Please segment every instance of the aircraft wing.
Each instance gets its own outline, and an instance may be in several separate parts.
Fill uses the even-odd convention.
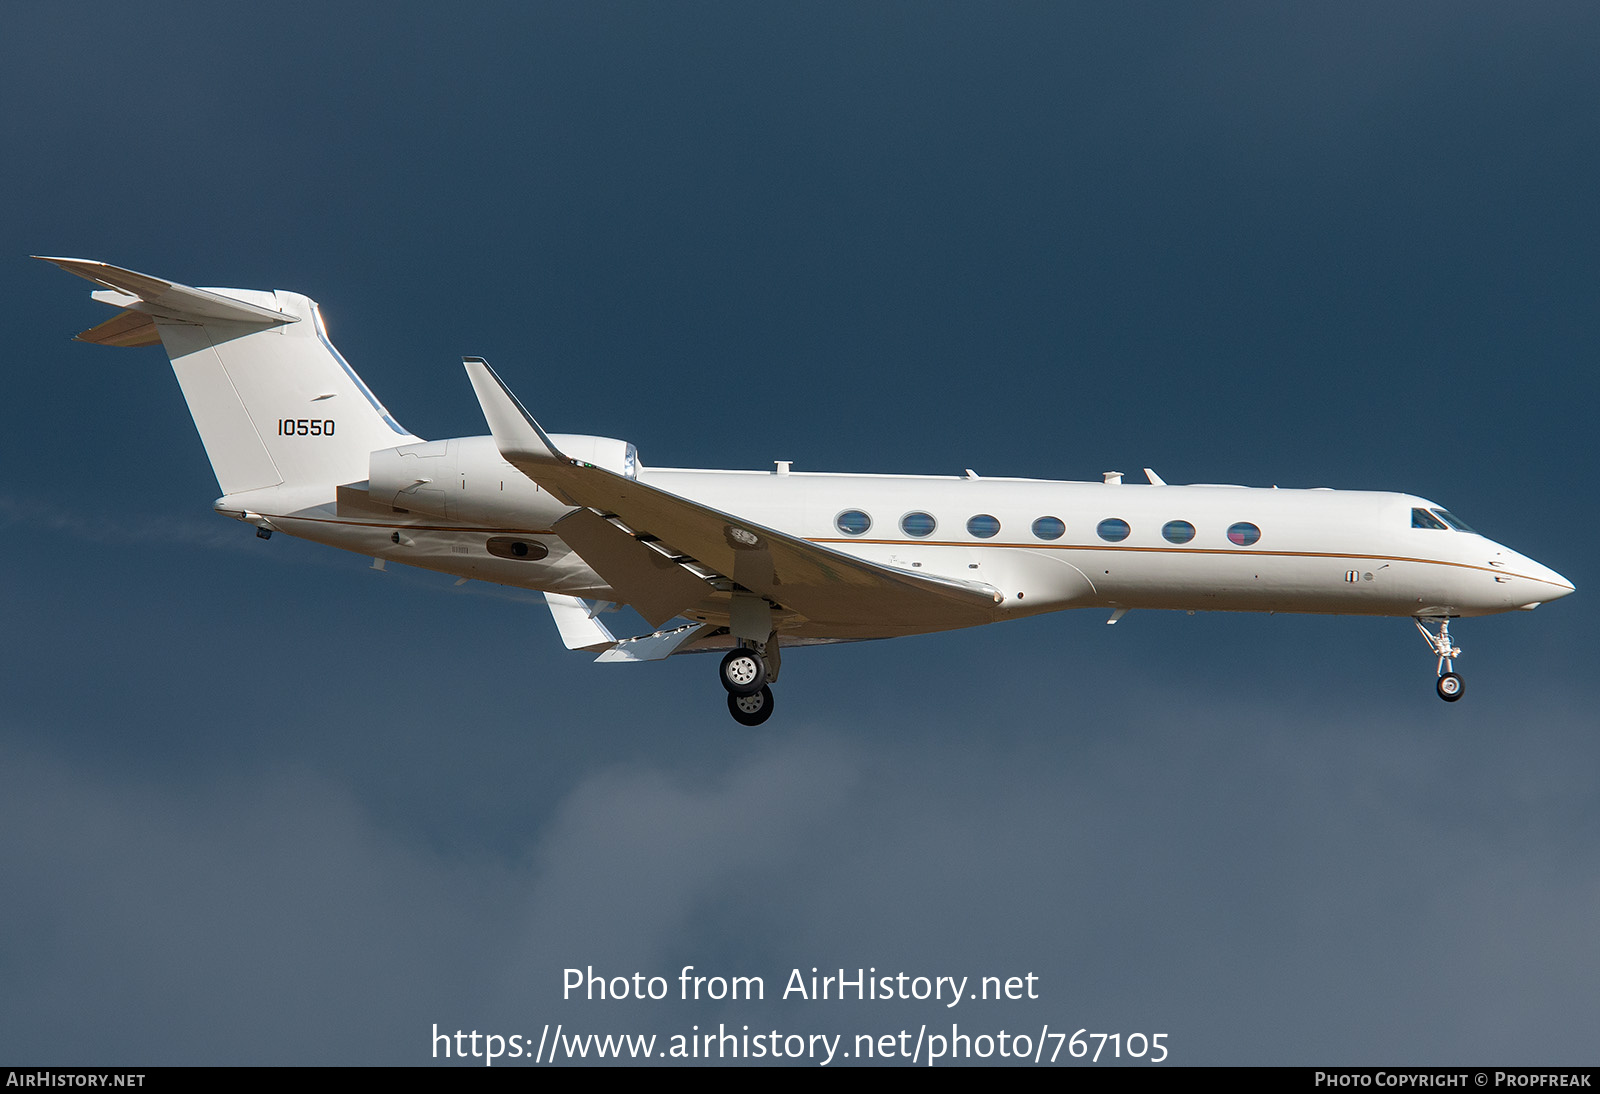
[[[1002,595],[989,585],[909,572],[869,562],[741,518],[563,455],[483,359],[466,357],[464,363],[502,457],[563,502],[621,521],[627,532],[581,511],[573,529],[597,547],[596,570],[633,603],[627,585],[631,579],[655,616],[675,614],[711,592],[704,582],[681,584],[663,594],[660,581],[641,564],[623,563],[624,545],[608,543],[598,523],[632,539],[634,548],[662,557],[637,537],[651,537],[694,563],[809,620],[851,628],[881,627],[887,620],[898,626],[951,628],[991,622]],[[607,569],[622,576],[623,584],[613,581]],[[573,545],[588,560],[585,546]]]

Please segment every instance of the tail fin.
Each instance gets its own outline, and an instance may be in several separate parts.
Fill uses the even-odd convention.
[[[67,271],[106,287],[91,296],[125,310],[77,337],[82,341],[121,346],[164,345],[224,495],[280,485],[342,485],[367,478],[370,452],[417,440],[397,423],[328,340],[316,303],[305,296],[280,290],[196,289],[86,259],[43,258]]]

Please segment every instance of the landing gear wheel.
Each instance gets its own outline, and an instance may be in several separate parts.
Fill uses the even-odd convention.
[[[1438,618],[1438,634],[1431,633],[1424,625],[1422,619],[1416,618],[1414,623],[1438,658],[1437,665],[1438,678],[1436,688],[1439,697],[1446,702],[1457,702],[1464,694],[1464,681],[1454,671],[1453,660],[1461,656],[1461,649],[1454,645],[1449,633],[1449,618]]]
[[[762,686],[759,691],[748,695],[729,694],[727,701],[729,711],[733,718],[742,725],[749,727],[759,726],[771,716],[774,708],[774,700],[770,687]]]
[[[737,647],[726,654],[721,663],[719,676],[724,687],[731,696],[750,696],[762,690],[766,683],[767,675],[765,662],[756,650],[745,647]]]

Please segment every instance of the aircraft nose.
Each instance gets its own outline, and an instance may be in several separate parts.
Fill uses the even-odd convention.
[[[1571,594],[1575,591],[1575,586],[1563,576],[1552,569],[1527,558],[1527,575],[1538,583],[1538,603],[1548,603]]]
[[[1548,596],[1547,601],[1559,599],[1574,592],[1576,587],[1561,575],[1545,567],[1549,575],[1548,579],[1551,583],[1551,591]]]
[[[1575,591],[1575,586],[1561,574],[1529,557],[1502,545],[1491,541],[1493,549],[1488,565],[1499,573],[1505,574],[1515,583],[1510,594],[1520,600],[1527,597],[1519,606],[1525,610],[1563,598]]]

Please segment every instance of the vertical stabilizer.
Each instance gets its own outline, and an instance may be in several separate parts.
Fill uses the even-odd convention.
[[[106,288],[93,296],[124,311],[78,337],[101,344],[146,346],[158,337],[168,354],[224,495],[280,485],[330,487],[366,479],[370,452],[417,440],[397,423],[328,340],[316,302],[297,293],[228,289],[197,289],[87,260],[48,258],[50,262]]]

